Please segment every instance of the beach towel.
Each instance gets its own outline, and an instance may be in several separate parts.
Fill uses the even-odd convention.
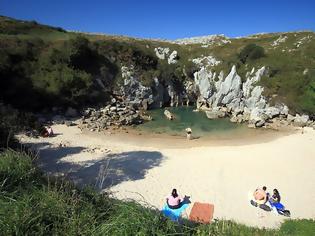
[[[289,210],[286,210],[284,205],[279,202],[275,202],[269,201],[270,204],[272,208],[274,208],[278,214],[283,215],[289,217],[290,217],[291,214]]]
[[[206,203],[195,202],[190,213],[189,219],[192,221],[193,221],[206,224],[211,222],[212,218],[213,218],[214,206],[214,205]]]
[[[188,204],[183,204],[180,208],[176,209],[173,209],[169,208],[167,204],[165,204],[162,210],[162,213],[167,217],[173,221],[178,221],[178,220],[180,217],[182,213],[188,206]]]

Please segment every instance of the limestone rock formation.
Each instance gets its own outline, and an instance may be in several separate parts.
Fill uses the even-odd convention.
[[[157,47],[159,48],[155,48],[154,50],[156,54],[156,55],[159,59],[164,60],[166,59],[170,51],[170,50],[171,49],[167,48]]]
[[[144,104],[148,106],[154,102],[153,97],[152,91],[150,87],[143,86],[137,77],[134,76],[133,67],[128,68],[126,67],[122,67],[122,76],[124,79],[124,84],[121,89],[122,90],[122,94],[126,103],[135,107],[136,108],[140,108]],[[144,99],[145,103],[143,103]]]
[[[174,119],[174,115],[168,110],[166,110],[165,109],[164,114],[168,120],[173,120]]]
[[[173,64],[177,63],[177,58],[178,56],[177,51],[174,50],[170,55],[168,58],[168,64]]]

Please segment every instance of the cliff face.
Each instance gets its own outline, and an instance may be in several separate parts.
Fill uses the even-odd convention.
[[[254,127],[266,125],[271,120],[280,118],[289,122],[295,121],[300,124],[307,124],[309,117],[302,114],[315,115],[315,32],[299,32],[262,34],[239,38],[230,38],[220,35],[197,37],[174,41],[163,41],[70,32],[61,29],[0,16],[0,83],[1,87],[0,100],[13,104],[16,100],[25,101],[20,107],[26,107],[30,104],[40,103],[35,107],[60,106],[74,106],[80,108],[87,105],[92,106],[103,105],[110,101],[110,95],[118,95],[123,98],[124,103],[136,108],[152,109],[165,106],[196,105],[197,109],[206,111],[209,118],[229,116],[233,122],[247,122]],[[288,113],[292,115],[300,114],[292,118]],[[26,99],[15,99],[20,96]]]
[[[263,76],[268,72],[265,67],[256,70],[253,68],[251,72],[247,73],[245,82],[242,82],[241,78],[238,74],[234,65],[229,73],[225,78],[222,71],[218,76],[210,71],[203,67],[198,71],[194,73],[194,80],[186,84],[181,92],[177,93],[170,84],[165,87],[159,82],[158,78],[155,78],[155,84],[153,88],[143,86],[139,80],[130,71],[124,74],[125,82],[122,88],[126,103],[133,106],[139,107],[152,108],[162,107],[165,105],[176,106],[191,103],[195,104],[197,109],[206,112],[209,119],[224,117],[229,116],[233,122],[246,122],[255,127],[259,127],[264,126],[265,122],[276,117],[287,118],[289,110],[285,104],[279,103],[272,107],[263,95],[264,88],[257,84]],[[154,95],[153,90],[157,92]]]

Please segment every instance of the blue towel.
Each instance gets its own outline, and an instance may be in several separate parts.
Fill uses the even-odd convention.
[[[176,209],[173,209],[169,208],[167,204],[165,204],[162,210],[162,213],[167,217],[173,221],[178,221],[179,218],[181,214],[188,206],[188,204],[183,204],[180,208]]]
[[[284,205],[278,202],[271,202],[270,200],[270,204],[273,208],[274,207],[278,210],[284,210],[285,209]]]

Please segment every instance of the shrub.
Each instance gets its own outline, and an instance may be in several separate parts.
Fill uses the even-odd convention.
[[[239,54],[239,58],[242,63],[245,64],[248,59],[250,60],[254,60],[265,56],[264,48],[255,44],[248,44],[243,48]]]

